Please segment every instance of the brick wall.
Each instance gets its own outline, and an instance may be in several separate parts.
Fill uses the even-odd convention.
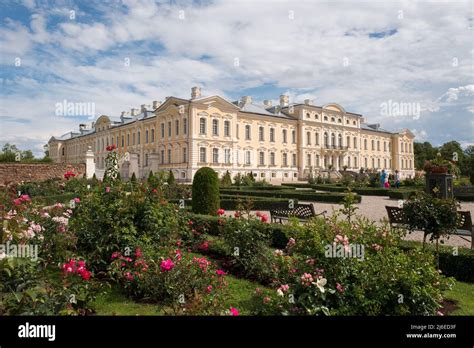
[[[9,182],[14,182],[16,183],[24,181],[26,182],[31,181],[42,181],[54,178],[64,178],[64,173],[71,171],[76,174],[77,177],[82,177],[85,172],[85,164],[76,164],[54,163],[49,164],[45,163],[31,164],[9,163],[0,163],[0,185]]]

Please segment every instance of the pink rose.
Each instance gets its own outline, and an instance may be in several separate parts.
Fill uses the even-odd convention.
[[[170,259],[166,259],[168,260],[163,260],[160,265],[160,266],[162,272],[169,271],[174,267],[174,264],[172,260]]]
[[[225,214],[225,210],[221,208],[217,210],[217,214],[220,216]]]
[[[239,311],[235,308],[231,307],[230,310],[230,311],[232,315],[233,316],[237,316],[239,315]]]

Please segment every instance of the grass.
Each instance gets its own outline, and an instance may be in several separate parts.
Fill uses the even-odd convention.
[[[124,294],[120,292],[120,288],[117,286],[113,286],[104,294],[99,295],[93,304],[97,315],[118,315],[141,316],[148,316],[159,315],[161,314],[160,309],[156,304],[138,303],[130,299]]]
[[[452,312],[447,315],[465,315],[474,316],[474,283],[468,283],[457,281],[451,290],[445,292],[444,295],[447,300],[451,300],[455,302],[458,308]]]
[[[98,296],[93,304],[96,314],[100,316],[112,315],[143,316],[155,316],[164,314],[161,307],[156,304],[135,302],[122,293],[117,285],[114,285],[104,293]],[[240,315],[250,315],[249,303],[257,287],[263,287],[259,284],[248,280],[237,278],[231,275],[227,275],[226,278],[228,285],[229,295],[225,302],[228,308],[233,307],[238,309]]]

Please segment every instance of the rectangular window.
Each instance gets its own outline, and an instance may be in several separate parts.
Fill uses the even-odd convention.
[[[225,149],[224,152],[224,159],[226,164],[229,164],[230,162],[231,156],[230,149]]]
[[[270,128],[270,142],[275,142],[275,130],[274,128]]]
[[[292,143],[295,144],[296,142],[296,131],[294,130],[292,130]]]
[[[270,163],[273,167],[275,164],[275,154],[276,153],[272,152],[270,154]]]
[[[218,120],[214,119],[212,121],[212,134],[215,136],[219,135],[218,134]]]
[[[218,150],[219,152],[218,148],[213,148],[213,163],[217,164],[218,162],[219,164],[218,154]]]
[[[183,162],[187,162],[187,149],[185,146],[183,149]]]
[[[206,148],[202,147],[200,149],[200,162],[202,163],[206,163]]]
[[[171,120],[170,122],[169,120],[168,125],[168,137],[171,137],[172,131],[171,127],[172,128]]]
[[[137,136],[137,144],[140,145],[141,141],[141,133],[142,132],[138,131]]]
[[[121,141],[121,147],[124,147],[124,137],[122,134]]]
[[[251,163],[251,153],[250,151],[246,151],[245,154],[245,163],[246,165],[250,165]]]
[[[163,164],[164,164],[165,157],[164,152],[164,150],[161,150],[160,159],[160,163]]]
[[[239,126],[237,123],[236,128],[236,136],[238,140],[239,138]]]
[[[172,153],[171,155],[171,149],[168,149],[168,163],[171,163],[171,157]]]
[[[357,149],[357,139],[355,136],[353,139],[353,145],[354,149]]]
[[[163,139],[165,136],[165,127],[164,123],[161,123],[161,138]]]
[[[245,138],[246,140],[250,140],[251,138],[251,129],[250,125],[246,125],[245,128]]]
[[[264,141],[264,129],[263,127],[259,127],[259,141]]]
[[[130,134],[127,134],[127,146],[131,145],[130,144]]]
[[[155,131],[154,127],[151,131],[151,142],[153,143],[155,140]]]
[[[260,152],[259,153],[259,165],[264,165],[264,152],[262,151]]]
[[[149,132],[147,129],[145,132],[145,143],[148,144],[149,140]]]
[[[178,136],[179,134],[179,120],[176,120],[175,123],[175,135]]]
[[[318,147],[319,145],[319,133],[315,133],[315,143]]]
[[[224,121],[224,136],[229,137],[230,135],[230,122],[228,121]]]
[[[285,129],[282,131],[283,143],[287,143],[287,130]]]
[[[307,154],[307,165],[308,167],[311,166],[311,154]]]
[[[296,166],[297,159],[297,155],[296,154],[292,154],[292,166]]]
[[[283,153],[282,158],[283,166],[287,166],[288,164],[288,162],[287,153]]]
[[[183,119],[183,134],[187,134],[187,119],[185,119],[187,118]]]
[[[204,118],[200,118],[200,134],[202,135],[206,134],[206,119]]]

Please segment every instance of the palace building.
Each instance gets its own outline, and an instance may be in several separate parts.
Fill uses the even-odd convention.
[[[390,173],[398,170],[402,178],[414,176],[413,134],[407,129],[396,132],[385,130],[378,124],[368,124],[362,115],[345,111],[343,107],[334,103],[318,106],[307,100],[302,103],[290,103],[287,95],[280,96],[279,105],[272,105],[271,101],[266,100],[261,104],[254,103],[251,96],[244,96],[239,101],[230,102],[219,96],[202,96],[200,87],[192,87],[190,100],[169,96],[163,103],[155,101],[150,105],[142,105],[140,109],[133,109],[129,112],[122,112],[121,117],[100,116],[89,128],[84,124],[79,125],[79,129],[49,140],[49,153],[55,162],[74,163],[85,162],[87,149],[92,149],[96,168],[100,170],[105,168],[106,147],[115,143],[119,155],[136,162],[137,176],[146,177],[150,171],[172,170],[178,180],[189,181],[200,167],[207,166],[214,168],[221,177],[227,170],[233,175],[252,172],[257,180],[278,181],[306,180],[310,174],[324,173],[330,170],[341,170],[358,171],[362,168],[367,169],[385,170]]]

